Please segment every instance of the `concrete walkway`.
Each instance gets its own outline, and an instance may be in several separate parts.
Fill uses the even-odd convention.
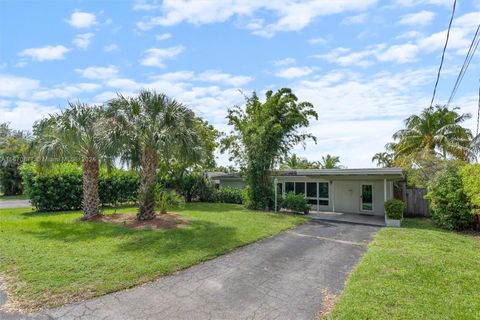
[[[315,211],[306,216],[314,219],[328,222],[341,223],[346,223],[381,227],[385,226],[385,217],[383,216],[362,214],[343,213],[331,212],[317,212]]]
[[[371,239],[378,228],[369,226],[328,223],[313,221],[296,228],[256,243],[238,249],[233,252],[139,287],[107,295],[81,303],[69,305],[33,316],[34,319],[74,319],[78,320],[95,319],[199,319],[313,319],[322,308],[322,304],[327,295],[339,295],[343,289],[346,278],[366,250],[366,245]]]
[[[17,199],[19,200],[0,200],[0,209],[13,208],[18,208],[31,207],[30,200],[23,200]]]

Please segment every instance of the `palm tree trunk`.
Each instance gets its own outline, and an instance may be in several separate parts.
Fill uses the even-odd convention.
[[[88,152],[83,162],[83,195],[82,206],[84,215],[83,220],[90,220],[93,216],[100,215],[99,204],[98,186],[99,172],[99,165],[98,160],[96,156],[93,152]]]
[[[157,153],[156,149],[152,148],[145,147],[143,153],[141,169],[140,176],[140,200],[139,211],[137,215],[137,219],[141,221],[154,219],[155,215],[155,200],[154,193],[156,178],[157,157]]]

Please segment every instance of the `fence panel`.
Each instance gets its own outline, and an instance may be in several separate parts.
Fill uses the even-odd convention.
[[[410,188],[406,190],[406,206],[405,217],[431,217],[431,215],[428,203],[423,197],[427,192],[427,190],[423,188]]]

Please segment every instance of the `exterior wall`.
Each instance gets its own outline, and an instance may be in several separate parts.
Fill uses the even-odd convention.
[[[361,213],[379,215],[384,215],[384,181],[370,181],[366,180],[364,181],[335,181],[334,183],[335,211],[345,213]],[[361,184],[372,184],[373,192],[373,211],[361,211]],[[388,180],[387,185],[387,198],[389,199],[393,197],[392,183]]]
[[[228,187],[241,188],[239,189],[245,188],[245,184],[244,180],[240,178],[236,179],[228,178],[230,179],[215,178],[215,180],[219,180],[220,184],[220,188],[224,187]]]
[[[331,211],[343,213],[360,213],[384,216],[384,202],[385,198],[384,189],[384,182],[383,177],[377,177],[373,179],[369,176],[352,178],[342,177],[328,177],[328,179],[322,178],[295,176],[283,176],[277,177],[278,183],[282,183],[284,192],[286,182],[329,182],[329,206],[319,206],[318,211]],[[361,211],[361,184],[371,184],[373,192],[373,211]],[[393,181],[387,180],[387,199],[393,198]],[[312,206],[312,210],[317,210],[316,206]]]

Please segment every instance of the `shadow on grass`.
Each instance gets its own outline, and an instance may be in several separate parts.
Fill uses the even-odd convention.
[[[223,226],[215,223],[199,220],[193,220],[189,227],[157,231],[147,230],[134,230],[123,226],[100,222],[80,222],[66,223],[50,221],[40,222],[38,231],[28,231],[26,232],[42,240],[50,240],[61,241],[66,243],[81,242],[85,242],[85,245],[96,245],[90,241],[102,238],[111,245],[116,247],[120,252],[128,252],[141,251],[146,253],[159,254],[180,254],[184,251],[195,250],[200,250],[210,252],[216,251],[219,247],[227,249],[241,244],[236,237],[236,232],[235,228]]]

